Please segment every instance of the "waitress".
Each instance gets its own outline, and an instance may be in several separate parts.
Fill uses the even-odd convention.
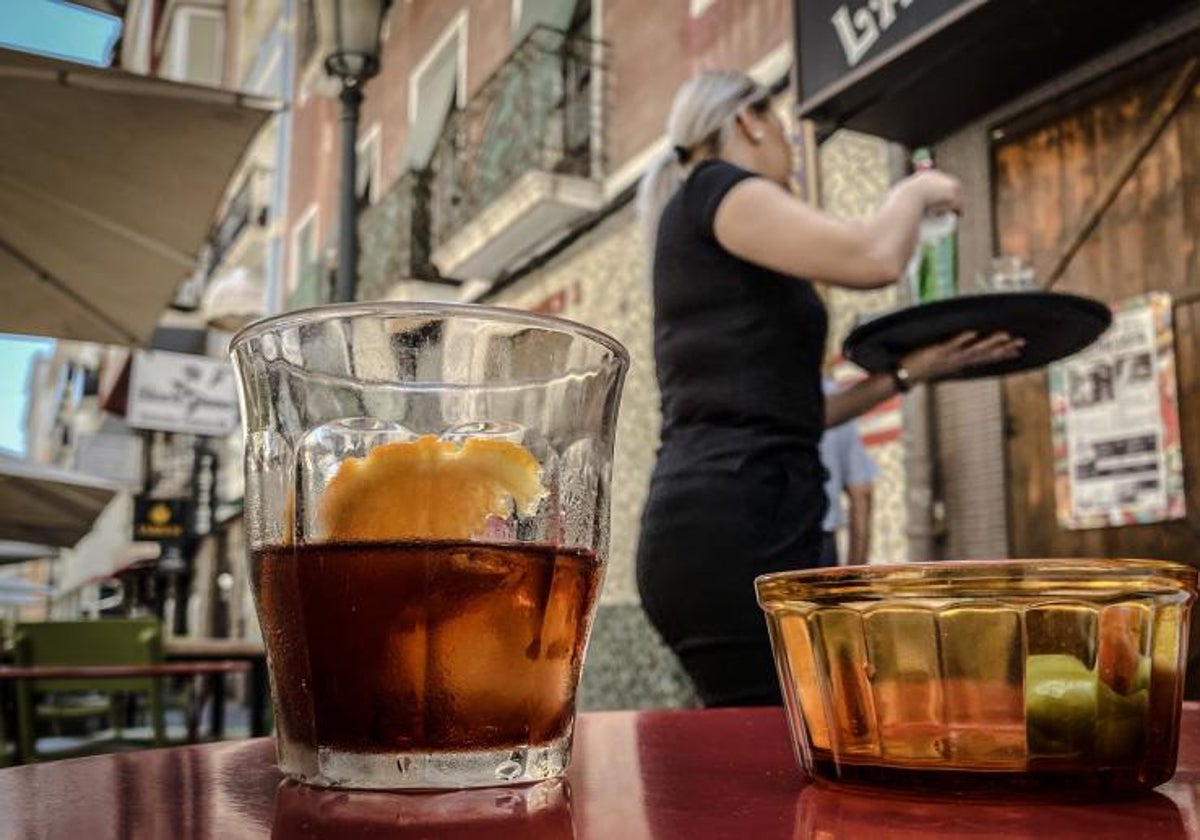
[[[666,125],[672,148],[647,173],[639,188],[639,212],[653,255],[654,345],[662,404],[662,440],[643,517],[637,564],[638,588],[648,617],[683,664],[705,706],[779,704],[780,692],[764,623],[752,582],[760,574],[818,565],[826,498],[818,445],[824,429],[847,421],[913,385],[955,373],[963,367],[1013,358],[1021,344],[1003,333],[980,339],[970,333],[909,355],[889,374],[875,374],[826,400],[820,382],[828,319],[813,282],[855,289],[879,289],[896,281],[915,247],[919,223],[927,212],[960,209],[960,182],[938,171],[925,171],[897,183],[873,218],[861,223],[836,219],[798,200],[787,190],[793,157],[784,124],[771,107],[770,91],[740,72],[704,72],[679,90]]]

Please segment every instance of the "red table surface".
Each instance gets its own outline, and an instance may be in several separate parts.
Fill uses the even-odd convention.
[[[950,802],[839,792],[810,785],[795,766],[781,709],[591,713],[580,717],[573,764],[567,779],[525,788],[499,788],[426,795],[324,791],[283,782],[275,767],[272,741],[260,739],[60,761],[0,771],[0,837],[27,838],[337,838],[657,838],[764,840],[771,838],[1061,838],[1200,838],[1200,704],[1185,707],[1179,771],[1173,781],[1144,797],[1128,802],[1081,805]]]

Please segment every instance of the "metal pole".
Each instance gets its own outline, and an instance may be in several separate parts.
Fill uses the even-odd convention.
[[[339,97],[341,102],[342,146],[338,249],[339,260],[335,297],[336,302],[349,302],[355,300],[357,281],[358,244],[357,229],[356,162],[357,152],[356,147],[359,112],[363,96],[360,86],[357,82],[344,82]]]

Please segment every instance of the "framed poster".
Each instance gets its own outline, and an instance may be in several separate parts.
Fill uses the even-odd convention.
[[[1186,516],[1172,320],[1172,302],[1169,293],[1150,293],[1114,306],[1114,323],[1092,347],[1049,368],[1049,387],[1054,458],[1057,518],[1061,527],[1076,530],[1165,521]]]

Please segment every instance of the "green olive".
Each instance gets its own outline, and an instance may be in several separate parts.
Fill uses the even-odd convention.
[[[1031,754],[1042,756],[1086,756],[1091,754],[1096,725],[1098,685],[1097,675],[1075,657],[1061,654],[1043,654],[1026,657],[1025,704],[1028,746]]]
[[[1144,746],[1148,712],[1150,662],[1145,656],[1139,664],[1130,694],[1118,694],[1075,657],[1062,654],[1040,654],[1026,657],[1025,704],[1028,747],[1032,756],[1088,759],[1093,757],[1103,762],[1136,760]]]

